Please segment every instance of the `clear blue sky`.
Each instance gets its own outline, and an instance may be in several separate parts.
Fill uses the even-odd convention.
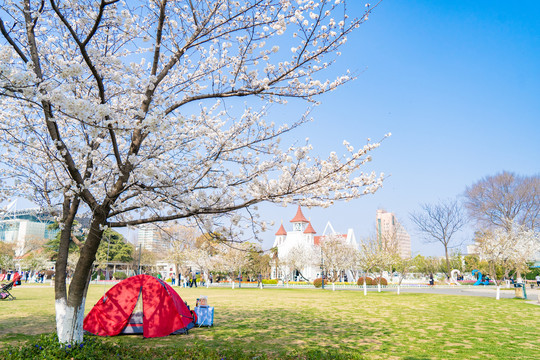
[[[483,177],[507,170],[523,175],[531,175],[540,173],[540,21],[540,1],[386,1],[382,2],[367,22],[352,36],[337,63],[340,68],[362,71],[357,80],[322,98],[323,104],[313,111],[315,121],[294,134],[300,139],[308,137],[321,154],[340,149],[343,138],[355,145],[364,144],[366,138],[378,139],[388,132],[393,133],[374,154],[370,169],[391,175],[377,194],[350,202],[338,204],[326,209],[304,209],[305,216],[310,218],[316,231],[321,234],[328,219],[339,233],[353,227],[357,239],[374,233],[376,209],[382,208],[395,213],[411,235],[413,254],[443,255],[442,246],[424,244],[409,219],[409,212],[419,210],[420,204],[460,196],[467,187]],[[288,230],[297,205],[284,208],[269,205],[260,207],[265,218],[276,221],[276,226],[263,235],[265,249],[271,247],[281,219]],[[358,16],[364,9],[364,1],[349,1],[349,11]],[[470,242],[472,229],[458,234],[458,239]]]
[[[357,80],[320,99],[323,103],[312,112],[315,121],[295,132],[290,141],[309,138],[321,156],[341,149],[344,138],[357,147],[365,143],[366,138],[378,139],[388,132],[393,133],[373,155],[373,161],[367,169],[391,175],[377,193],[348,203],[341,203],[325,209],[304,209],[305,216],[309,218],[318,234],[322,234],[327,221],[331,221],[335,229],[341,233],[352,227],[358,239],[374,233],[375,214],[378,207],[394,213],[412,236],[412,254],[443,255],[442,246],[423,244],[409,218],[410,211],[419,210],[420,204],[460,196],[467,187],[483,177],[507,170],[523,175],[531,175],[540,173],[540,21],[540,1],[412,1],[384,0],[366,22],[351,36],[337,63],[337,70],[349,69],[360,72]],[[264,249],[270,248],[281,220],[289,231],[289,221],[295,215],[296,205],[285,208],[267,204],[259,207],[262,217],[269,221],[274,220],[277,224],[262,236]],[[361,16],[365,2],[350,0],[348,6],[351,16]],[[276,109],[277,115],[300,113],[302,109],[291,106],[287,109]],[[458,235],[459,240],[471,242],[472,228]]]

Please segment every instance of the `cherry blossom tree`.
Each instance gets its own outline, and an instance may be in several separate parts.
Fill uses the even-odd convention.
[[[310,141],[289,146],[279,143],[282,137],[310,120],[307,111],[290,124],[269,121],[274,105],[283,105],[292,100],[316,104],[316,96],[334,90],[356,77],[348,72],[329,81],[327,74],[350,34],[366,20],[376,4],[354,18],[348,17],[344,1],[232,0],[153,0],[149,1],[91,0],[5,0],[0,4],[0,30],[3,40],[0,46],[0,143],[4,197],[22,196],[55,210],[62,229],[55,276],[56,325],[60,342],[81,342],[86,293],[96,253],[106,227],[121,227],[176,220],[194,222],[206,232],[247,239],[246,229],[256,236],[267,225],[257,217],[256,205],[262,201],[285,204],[297,201],[310,206],[327,206],[336,201],[354,199],[374,192],[382,185],[383,174],[362,173],[362,165],[371,160],[370,152],[381,144],[369,141],[356,149],[346,141],[343,157],[334,152],[325,158],[314,155]],[[75,216],[89,216],[89,230],[68,291],[65,279],[70,238]]]
[[[168,224],[168,226],[162,226],[159,228],[160,232],[160,236],[168,246],[168,248],[165,256],[166,260],[174,264],[174,276],[184,273],[183,269],[187,265],[190,252],[190,250],[196,248],[197,240],[200,235],[197,228],[184,226],[177,224]]]
[[[360,244],[360,252],[358,258],[358,267],[364,270],[363,283],[364,295],[367,296],[367,289],[366,278],[376,266],[378,262],[379,254],[381,248],[379,242],[375,236],[373,237],[368,237],[361,239]]]
[[[305,244],[306,243],[301,243],[296,245],[290,250],[282,261],[284,263],[285,263],[290,270],[288,271],[297,271],[299,276],[306,281],[310,281],[303,275],[304,269],[309,268],[314,265],[318,264],[320,260],[318,252],[313,245]]]
[[[527,261],[534,257],[535,253],[540,247],[540,234],[532,229],[528,229],[521,225],[514,223],[509,230],[502,228],[496,228],[495,230],[484,232],[477,240],[477,250],[481,258],[488,262],[488,272],[491,278],[496,284],[497,288],[496,299],[500,299],[500,284],[502,279],[497,276],[497,267],[503,268],[504,276],[508,276],[510,270],[514,270],[519,273],[528,270]]]
[[[217,268],[221,271],[228,273],[231,278],[233,289],[234,287],[234,280],[238,275],[242,273],[242,269],[244,269],[248,266],[249,260],[248,253],[251,245],[247,242],[242,242],[244,243],[232,244],[222,243],[217,246],[219,254],[215,256],[214,260]]]
[[[344,238],[342,235],[334,234],[333,234],[322,237],[321,244],[322,257],[328,280],[333,283],[337,281],[342,273],[343,272],[351,269],[352,259],[355,259],[355,252],[356,248],[352,245],[346,243]]]

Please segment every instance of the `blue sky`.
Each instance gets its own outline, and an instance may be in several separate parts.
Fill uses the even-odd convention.
[[[382,188],[375,194],[324,209],[304,209],[305,216],[310,218],[317,233],[321,235],[328,220],[339,233],[353,227],[357,239],[374,234],[375,215],[378,208],[394,212],[411,235],[413,254],[443,255],[442,245],[425,245],[409,219],[410,212],[419,210],[420,205],[460,196],[466,188],[483,177],[496,174],[504,170],[523,175],[540,174],[540,34],[540,1],[521,1],[517,3],[498,1],[407,1],[385,0],[372,13],[369,20],[351,35],[333,71],[334,75],[347,69],[359,72],[358,79],[320,98],[323,104],[312,111],[314,121],[296,131],[288,141],[302,140],[308,137],[321,156],[343,149],[342,142],[346,139],[357,148],[365,143],[366,138],[379,139],[389,132],[393,133],[373,155],[373,161],[366,170],[381,172],[390,175]],[[271,248],[280,220],[289,231],[289,221],[295,215],[296,205],[285,208],[267,204],[259,207],[262,218],[277,224],[262,236],[264,249]],[[303,113],[304,103],[274,109],[273,117],[292,116]],[[362,16],[365,2],[350,0],[347,5],[351,16]],[[457,236],[458,240],[470,242],[473,232],[471,227]],[[133,231],[126,236],[132,240]]]
[[[294,134],[300,139],[308,137],[322,155],[334,150],[341,150],[344,138],[357,147],[364,144],[366,138],[378,139],[388,132],[393,133],[373,155],[369,170],[381,171],[390,176],[375,195],[323,209],[304,209],[304,214],[310,219],[316,231],[321,234],[327,221],[331,221],[336,231],[345,232],[349,227],[354,229],[357,239],[373,233],[376,209],[382,208],[395,213],[410,234],[413,254],[443,255],[442,245],[425,245],[409,219],[410,212],[419,210],[420,205],[460,196],[467,187],[482,178],[505,170],[528,176],[540,173],[540,25],[536,16],[540,13],[540,1],[525,1],[514,3],[495,1],[383,1],[375,10],[368,21],[351,36],[337,63],[338,68],[361,72],[357,80],[321,98],[323,104],[312,112],[315,121]],[[271,247],[280,221],[290,230],[289,220],[295,215],[296,205],[283,208],[271,205],[260,206],[263,217],[277,222],[275,228],[263,235],[263,248]],[[364,9],[364,2],[350,1],[348,7],[351,14],[359,16]],[[458,240],[469,242],[473,232],[471,227],[456,236]]]

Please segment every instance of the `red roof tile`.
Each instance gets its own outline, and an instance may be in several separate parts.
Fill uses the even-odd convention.
[[[299,204],[297,212],[295,216],[290,222],[308,222],[308,221],[303,214],[301,210],[301,208]]]
[[[287,235],[287,233],[284,228],[283,225],[282,223],[279,229],[275,235],[278,236],[283,235]]]
[[[323,235],[321,236],[314,236],[314,243],[315,245],[319,245],[322,243],[320,242],[326,241],[324,240],[330,236],[328,235]],[[347,236],[347,234],[333,234],[332,236],[341,238],[344,240],[346,240]]]
[[[310,222],[309,222],[307,227],[304,232],[304,234],[315,234],[316,232],[312,226]]]

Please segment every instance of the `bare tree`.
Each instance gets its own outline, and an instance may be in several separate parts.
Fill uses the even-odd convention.
[[[486,177],[480,180],[466,189],[465,194],[466,200],[465,205],[472,217],[476,219],[483,228],[495,228],[499,227],[511,232],[511,225],[516,224],[523,225],[531,229],[538,229],[540,218],[540,175],[526,176],[520,176],[510,172],[506,172]]]
[[[461,206],[457,200],[441,201],[436,204],[425,204],[421,205],[422,212],[415,212],[411,213],[410,218],[416,225],[421,234],[423,235],[426,242],[431,243],[441,243],[444,247],[446,263],[446,276],[450,279],[450,272],[449,249],[460,244],[456,244],[455,235],[464,227],[467,222]]]
[[[291,124],[266,120],[273,104],[284,104],[289,100],[316,103],[316,97],[352,80],[356,75],[345,73],[332,80],[325,77],[349,35],[365,21],[376,5],[354,18],[346,13],[345,1],[298,2],[287,0],[188,0],[154,1],[82,0],[48,1],[22,0],[0,2],[0,31],[4,41],[0,49],[0,146],[3,151],[0,169],[5,197],[21,196],[58,211],[61,234],[55,283],[56,328],[60,342],[81,342],[86,293],[96,252],[106,228],[181,220],[196,222],[208,233],[222,233],[228,238],[240,234],[239,225],[251,229],[254,236],[266,226],[256,218],[255,204],[266,201],[283,204],[296,201],[315,206],[326,206],[335,201],[353,199],[377,191],[384,176],[361,171],[379,142],[363,144],[356,148],[345,142],[345,157],[333,152],[325,159],[312,154],[312,144],[280,145],[280,138],[309,121],[308,111]],[[84,213],[92,220],[68,290],[65,279],[69,245],[74,219]]]

